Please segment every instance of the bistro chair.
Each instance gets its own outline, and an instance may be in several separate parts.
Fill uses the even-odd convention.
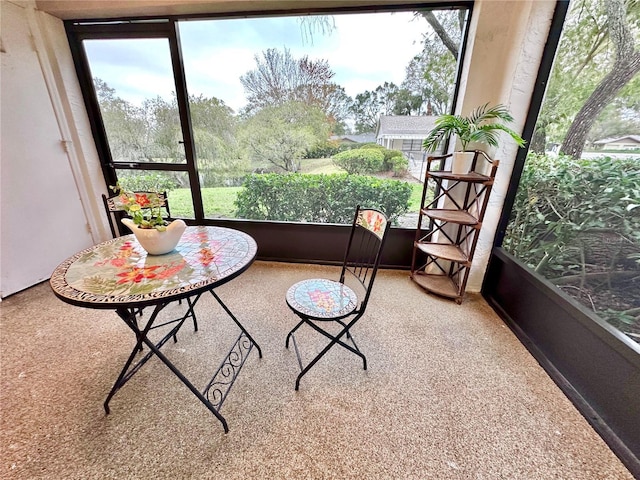
[[[289,349],[289,342],[292,340],[301,371],[296,380],[295,391],[299,389],[300,380],[333,346],[338,345],[360,357],[363,362],[363,369],[367,369],[366,357],[358,348],[350,332],[355,323],[364,315],[379,265],[381,254],[390,225],[385,215],[380,211],[373,209],[362,209],[357,205],[348,241],[339,281],[319,278],[303,280],[290,287],[286,294],[286,303],[300,319],[299,323],[287,334],[285,346]],[[302,325],[307,325],[328,339],[329,343],[305,367],[296,341],[295,334]]]
[[[109,223],[110,228],[113,238],[131,233],[120,221],[124,216],[124,207],[119,195],[115,195],[108,197],[106,195],[102,194],[103,201]],[[168,199],[166,190],[165,192],[159,192],[138,191],[133,194],[156,194],[162,203],[163,211],[163,217],[169,220],[171,216]]]
[[[102,193],[102,198],[113,238],[125,235],[131,233],[119,220],[124,217],[125,210],[119,194],[108,197]],[[134,191],[133,194],[156,194],[162,203],[163,213],[163,218],[170,220],[171,216],[168,199],[167,192]],[[181,321],[189,317],[193,318],[194,330],[198,331],[197,320],[193,308],[196,302],[187,297],[187,303],[189,304],[189,308],[184,316],[178,319],[163,323],[151,328],[158,328],[174,322]],[[134,316],[138,315],[143,316],[143,308],[139,308],[134,311]],[[177,301],[182,305],[182,300]],[[175,334],[174,341],[177,341]]]

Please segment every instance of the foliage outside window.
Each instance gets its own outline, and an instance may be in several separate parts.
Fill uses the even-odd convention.
[[[640,342],[640,77],[640,6],[639,2],[580,0],[571,5],[544,101],[523,173],[503,246],[570,296],[636,341]]]
[[[401,137],[389,149],[375,144],[380,115],[410,116],[437,115],[451,111],[457,63],[467,9],[315,15],[298,17],[248,18],[178,22],[187,88],[191,131],[196,157],[187,159],[176,91],[160,89],[174,80],[168,77],[145,83],[146,96],[139,97],[140,89],[131,88],[122,81],[126,71],[134,72],[146,66],[154,73],[155,50],[163,47],[168,54],[166,39],[90,40],[85,44],[113,161],[195,165],[206,218],[253,218],[254,209],[242,207],[244,198],[255,196],[256,175],[363,175],[373,177],[376,181],[353,181],[354,191],[343,190],[344,200],[355,205],[362,189],[373,189],[364,197],[374,199],[376,187],[398,192],[393,212],[386,212],[399,225],[414,228],[417,209],[425,154],[421,153],[422,138],[407,141]],[[160,175],[174,182],[167,187],[173,217],[189,216],[179,208],[194,189],[183,170],[167,168]],[[288,215],[273,220],[310,221],[305,214],[296,219]],[[127,62],[140,51],[138,45],[145,47],[138,62]],[[292,195],[281,201],[294,204],[303,200]],[[129,173],[117,179],[125,183],[136,176]],[[317,216],[331,221],[341,215]],[[406,188],[396,189],[397,181],[405,182]],[[162,59],[165,71],[170,64],[168,58]],[[114,60],[118,70],[109,70]],[[397,56],[405,63],[393,62]]]

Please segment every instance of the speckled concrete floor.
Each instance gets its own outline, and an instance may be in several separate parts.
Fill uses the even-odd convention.
[[[480,297],[470,296],[460,305],[426,294],[409,281],[407,272],[381,270],[367,316],[352,331],[370,364],[366,372],[358,358],[342,349],[332,349],[302,381],[300,391],[293,391],[298,368],[294,351],[284,349],[284,338],[296,320],[284,303],[284,293],[291,283],[310,276],[336,277],[335,268],[256,262],[244,275],[217,290],[262,347],[264,358],[252,352],[221,410],[231,429],[227,435],[214,417],[157,359],[153,359],[111,400],[111,414],[106,416],[101,405],[132,347],[132,334],[113,312],[72,307],[55,298],[46,282],[0,302],[1,391],[1,478],[22,479],[188,478],[329,479],[632,479],[626,469],[486,303]],[[217,367],[236,336],[233,325],[209,295],[198,304],[199,332],[185,324],[176,343],[166,343],[164,352],[200,387]],[[300,331],[299,342],[306,358],[323,347],[323,338],[312,332]]]

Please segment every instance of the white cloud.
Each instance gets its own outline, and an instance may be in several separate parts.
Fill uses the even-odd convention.
[[[192,57],[189,53],[185,52],[185,69],[189,94],[202,94],[208,97],[215,97],[224,101],[226,105],[237,111],[245,104],[244,90],[239,80],[240,77],[256,66],[251,49],[234,47],[227,49],[213,48],[206,51],[202,51],[196,56]]]
[[[426,20],[413,20],[413,13],[398,13],[396,14],[371,14],[352,16],[336,17],[339,39],[339,47],[330,58],[331,65],[336,72],[336,81],[344,86],[348,94],[353,96],[365,90],[372,90],[386,81],[398,84],[403,81],[406,68],[412,58],[421,51],[421,43],[422,35],[428,27]],[[354,91],[346,88],[351,84]]]
[[[333,16],[336,29],[326,34],[316,32],[311,40],[303,34],[297,18],[194,21],[188,22],[182,27],[185,68],[189,93],[219,98],[236,111],[245,105],[244,91],[239,78],[256,66],[254,56],[269,48],[288,48],[296,59],[308,54],[311,59],[326,59],[335,74],[334,81],[344,87],[349,96],[373,89],[387,81],[400,84],[404,78],[405,69],[412,57],[421,51],[422,34],[430,28],[424,19],[415,20],[412,12],[343,14]],[[168,45],[162,40],[120,40],[95,42],[90,56],[92,69],[123,98],[139,105],[144,98],[151,98],[157,95],[168,98],[175,89],[168,57]]]
[[[268,48],[289,49],[296,59],[307,55],[313,60],[326,59],[335,74],[334,81],[344,87],[347,94],[353,97],[367,90],[373,90],[386,81],[401,84],[405,75],[405,69],[412,58],[421,51],[422,34],[429,28],[425,19],[415,19],[412,12],[345,14],[332,16],[336,27],[332,32],[325,34],[316,32],[311,39],[303,35],[297,19],[281,19],[276,23],[274,19],[241,19],[237,20],[190,22],[183,29],[186,33],[188,28],[194,50],[188,49],[184,53],[187,78],[190,93],[202,94],[219,98],[236,111],[246,104],[244,90],[238,79],[256,66],[254,57]],[[193,37],[196,32],[208,31],[210,36],[198,42]],[[224,36],[209,33],[218,27],[225,31]],[[288,29],[287,35],[283,34],[283,28]]]

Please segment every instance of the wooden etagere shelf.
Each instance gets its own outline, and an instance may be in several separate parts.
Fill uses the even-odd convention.
[[[413,281],[428,292],[455,300],[458,304],[462,302],[481,226],[499,162],[480,151],[476,151],[466,174],[433,168],[437,164],[439,169],[450,155],[428,157],[421,202],[412,257],[411,276]]]

